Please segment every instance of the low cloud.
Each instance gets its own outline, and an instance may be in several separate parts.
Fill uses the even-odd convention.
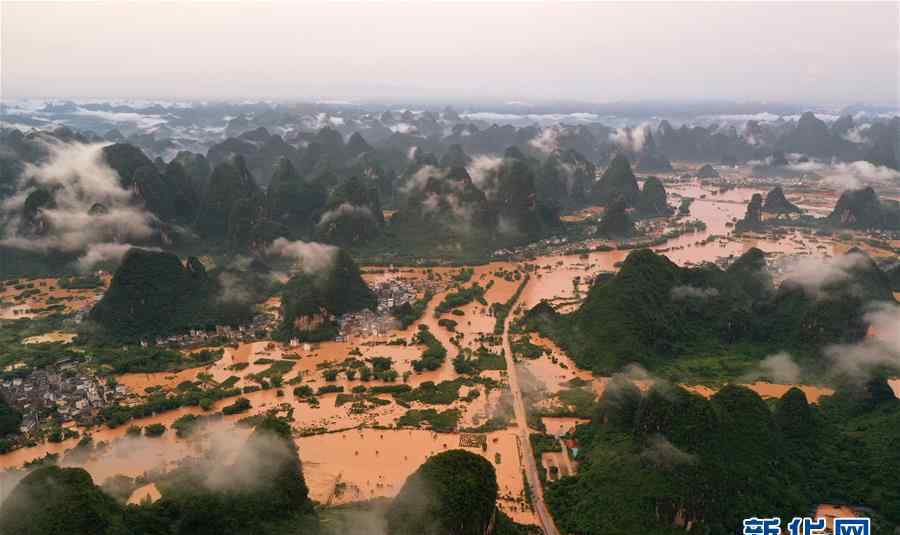
[[[401,187],[401,191],[406,194],[414,191],[423,189],[430,178],[434,177],[438,178],[442,178],[446,176],[449,171],[430,165],[425,165],[419,169],[411,176],[407,180]]]
[[[678,448],[662,435],[655,435],[649,438],[647,447],[641,452],[641,458],[661,468],[672,468],[682,465],[691,465],[697,463],[697,457]]]
[[[467,168],[467,170],[475,186],[485,193],[488,197],[492,197],[496,192],[497,188],[496,179],[496,175],[498,168],[503,164],[503,159],[496,155],[481,155],[474,158]]]
[[[870,128],[870,124],[864,124],[857,126],[850,129],[841,136],[846,140],[856,144],[863,144],[869,142],[865,132]]]
[[[870,326],[871,332],[863,341],[857,344],[834,345],[825,349],[825,354],[832,364],[832,374],[862,381],[870,377],[875,370],[889,368],[895,373],[900,370],[900,305],[886,303],[875,304],[865,317]]]
[[[822,182],[838,191],[854,189],[859,189],[863,187],[890,184],[895,184],[900,178],[900,171],[883,166],[879,166],[866,161],[861,160],[853,162],[833,162],[829,163],[817,161],[791,164],[790,168],[797,171],[814,173],[822,177]]]
[[[337,247],[316,242],[292,241],[282,238],[277,238],[266,250],[267,254],[293,259],[298,262],[302,269],[308,273],[318,272],[331,266],[335,261],[338,249]]]
[[[345,202],[335,208],[324,213],[321,217],[318,225],[326,225],[337,219],[345,216],[354,217],[361,217],[375,220],[371,211],[368,207],[355,205]]]
[[[609,140],[616,145],[624,150],[636,153],[640,152],[643,148],[649,136],[650,128],[650,123],[643,123],[636,127],[623,127],[617,129],[609,135]]]
[[[703,288],[691,286],[675,286],[670,291],[670,296],[673,301],[679,301],[691,299],[707,300],[719,296],[719,291],[715,288]]]
[[[560,149],[559,139],[561,132],[560,128],[556,127],[549,127],[543,129],[540,134],[529,141],[530,146],[544,153],[552,153]]]
[[[46,162],[38,165],[26,165],[15,194],[0,204],[0,217],[5,231],[0,244],[26,250],[45,252],[52,250],[73,253],[84,251],[97,244],[141,241],[154,235],[156,218],[133,199],[131,192],[120,185],[118,174],[102,159],[103,144],[92,144],[48,142],[47,146],[50,156]],[[42,222],[43,231],[33,234],[23,231],[23,212],[27,196],[39,188],[43,188],[50,192],[54,200],[53,205],[42,207],[36,217]],[[91,210],[97,204],[106,209]]]
[[[135,112],[116,112],[96,110],[89,110],[80,108],[72,114],[74,115],[95,118],[110,122],[131,125],[142,130],[149,130],[167,123],[167,119],[160,115],[150,114],[143,114]]]
[[[98,264],[110,262],[118,264],[126,253],[133,247],[131,244],[123,243],[100,243],[89,245],[86,253],[77,259],[77,268],[82,272],[86,272],[90,270]],[[145,249],[159,251],[160,249],[153,247],[142,247]]]
[[[417,132],[417,128],[415,125],[403,122],[395,124],[389,127],[390,130],[395,133],[406,134],[412,134]]]
[[[766,379],[774,383],[789,384],[797,384],[801,376],[801,369],[790,354],[782,351],[768,356],[758,363],[755,369],[741,378],[741,382],[752,382],[761,379]]]
[[[239,275],[229,272],[224,272],[219,274],[217,278],[220,285],[220,292],[217,297],[218,300],[225,303],[249,303],[253,301],[255,296],[253,291],[244,283]]]
[[[825,289],[831,285],[850,278],[852,271],[868,264],[869,260],[865,255],[856,252],[827,259],[805,256],[789,258],[785,267],[784,284],[789,287],[799,287],[811,297],[819,299],[825,297]]]

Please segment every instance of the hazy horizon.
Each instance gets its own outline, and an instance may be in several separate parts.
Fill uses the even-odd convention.
[[[900,103],[900,20],[897,3],[861,4],[609,4],[295,4],[205,3],[179,4],[2,3],[2,98],[122,98],[180,100],[263,99],[286,100],[323,99],[470,101],[576,101],[592,103],[635,101],[712,101],[802,103],[812,105],[866,104],[896,106]]]

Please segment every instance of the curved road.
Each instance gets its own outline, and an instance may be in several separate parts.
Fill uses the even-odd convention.
[[[502,341],[507,368],[510,389],[513,395],[515,417],[524,460],[527,483],[531,489],[532,505],[540,523],[545,535],[560,535],[543,499],[543,491],[530,440],[530,431],[527,421],[527,415],[521,391],[519,386],[517,372],[509,340],[509,327],[512,320],[514,310],[518,302],[518,299],[510,308],[509,313],[505,321]]]

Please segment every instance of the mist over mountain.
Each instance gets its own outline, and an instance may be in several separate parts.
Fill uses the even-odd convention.
[[[737,343],[751,354],[764,355],[780,350],[814,352],[832,344],[858,342],[865,337],[868,327],[866,316],[870,302],[895,302],[888,277],[870,258],[857,251],[849,253],[846,260],[847,269],[811,289],[807,274],[790,275],[778,286],[773,285],[762,250],[751,249],[724,270],[712,265],[690,268],[679,267],[663,256],[644,249],[630,253],[618,273],[612,279],[595,282],[579,310],[561,315],[538,304],[529,314],[527,322],[566,349],[580,366],[605,374],[633,362],[649,367],[670,365],[683,356],[726,352]]]

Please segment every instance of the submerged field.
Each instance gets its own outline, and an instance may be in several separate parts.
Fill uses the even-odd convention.
[[[215,447],[229,447],[249,433],[247,424],[253,417],[272,412],[289,417],[312,497],[326,506],[396,495],[406,478],[427,458],[447,449],[466,448],[485,457],[496,468],[500,491],[499,506],[517,522],[536,523],[514,411],[501,322],[492,311],[493,304],[509,304],[513,319],[545,300],[562,313],[577,309],[597,275],[616,271],[629,252],[604,239],[581,243],[550,248],[531,258],[460,267],[363,268],[365,282],[433,280],[438,288],[419,319],[406,328],[352,336],[347,340],[291,345],[266,340],[223,348],[221,358],[190,368],[191,351],[185,351],[186,364],[181,371],[117,374],[114,381],[128,390],[125,407],[135,407],[163,394],[173,395],[225,385],[242,391],[204,406],[184,406],[145,417],[125,417],[116,428],[71,427],[81,436],[92,436],[92,451],[78,453],[79,437],[33,445],[0,456],[1,468],[16,468],[49,454],[61,455],[61,464],[83,466],[99,484],[119,473],[138,480],[133,500],[158,497],[151,485],[157,477],[184,459]],[[805,228],[735,237],[732,222],[742,217],[751,195],[765,189],[742,186],[725,190],[669,176],[669,198],[693,197],[689,217],[704,222],[706,230],[682,234],[653,248],[678,264],[725,263],[754,247],[766,252],[770,266],[790,254],[829,257],[861,245],[872,257],[893,254],[867,244],[862,233],[818,237]],[[592,416],[593,404],[611,380],[582,369],[548,338],[514,331],[508,335],[520,390],[529,411],[528,426],[546,441],[535,448],[545,476],[552,480],[575,473],[578,461],[561,440]],[[741,382],[764,398],[777,398],[798,385],[812,404],[834,392],[827,384],[779,384],[746,375],[756,364],[738,353],[717,358],[698,354],[635,381],[643,391],[662,377],[708,398],[727,382]],[[63,290],[52,280],[35,280],[16,290],[9,284],[0,295],[0,317],[35,317],[56,302],[72,313],[96,301],[108,279],[96,288]],[[432,370],[417,370],[417,363],[428,346],[417,336],[423,324],[448,355]],[[176,436],[177,422],[190,415],[207,417],[233,405],[239,396],[250,403],[222,417],[209,417],[194,435]],[[813,209],[834,202],[828,192],[793,194],[800,205]],[[72,334],[56,331],[24,340],[29,343],[69,343]],[[159,423],[168,430],[156,439],[134,435],[133,426],[147,427]],[[661,220],[649,222],[659,234],[678,223]],[[458,293],[477,284],[483,292],[470,300]],[[597,216],[596,208],[570,216],[582,222]],[[453,363],[460,352],[467,355],[468,369]],[[0,497],[9,490],[9,481],[0,480]],[[891,380],[892,389],[900,396],[900,380]],[[458,282],[467,268],[472,270],[465,282]]]

